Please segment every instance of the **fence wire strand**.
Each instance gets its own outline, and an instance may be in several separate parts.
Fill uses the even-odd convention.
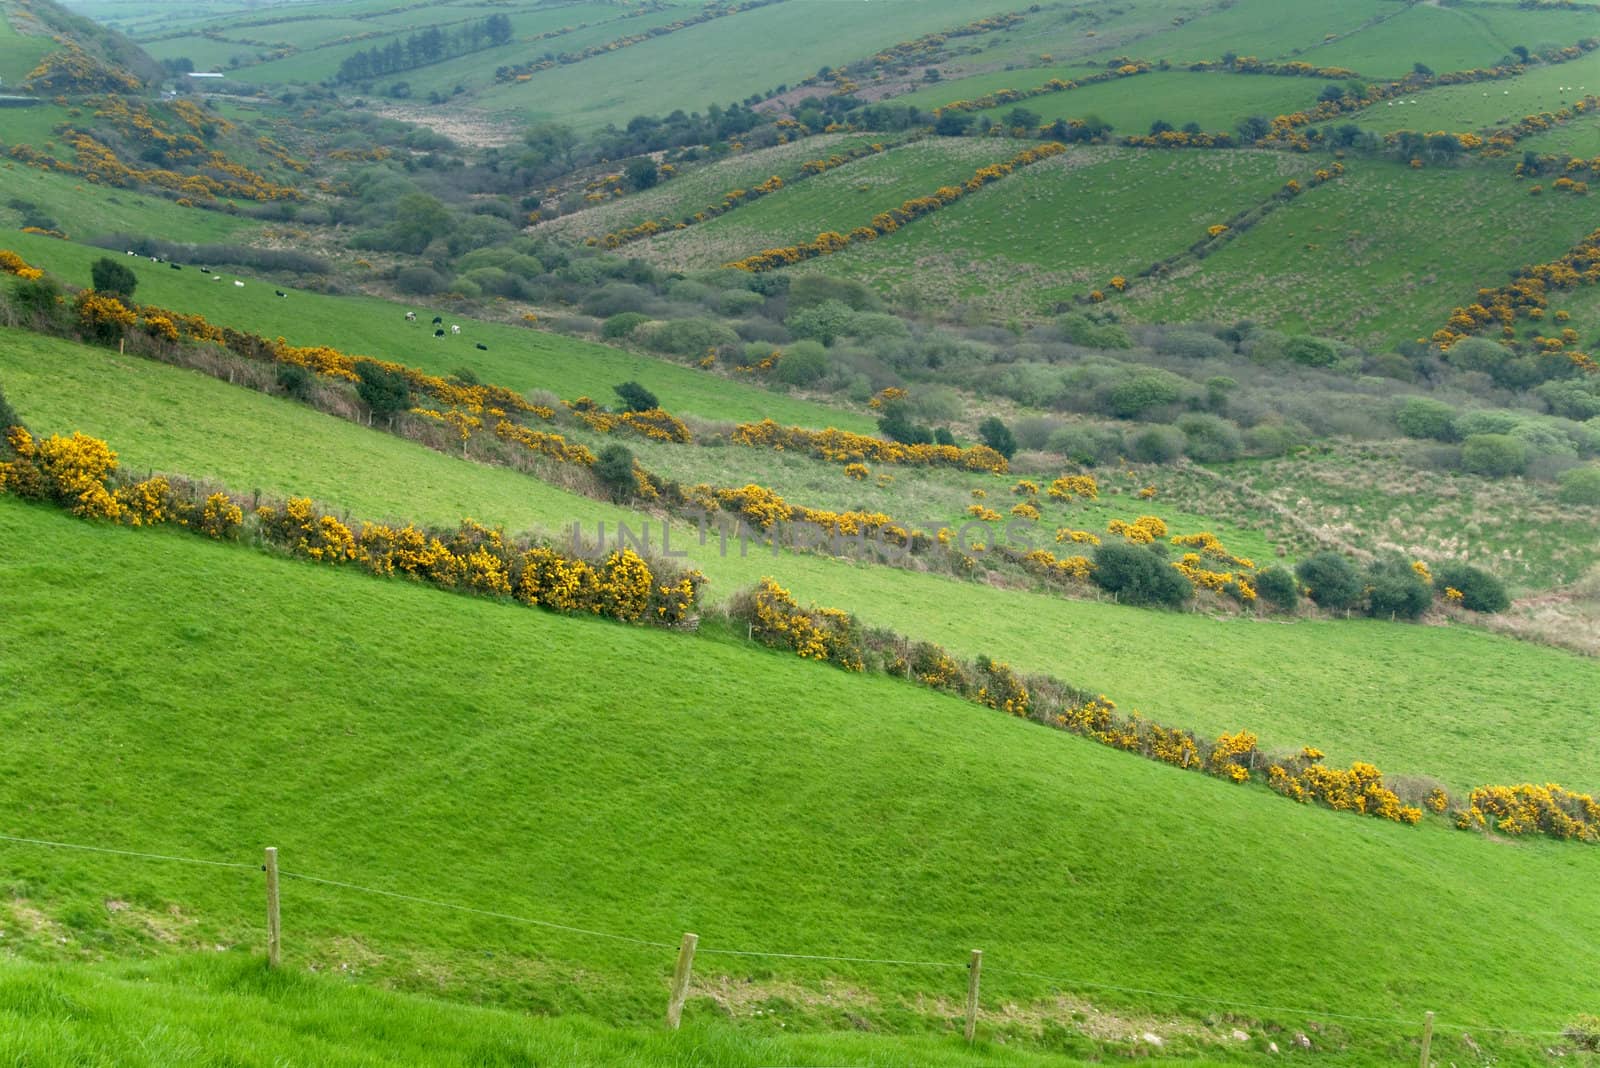
[[[1370,1016],[1291,1007],[1072,979],[1002,966],[986,969],[989,975],[1041,980],[1062,991],[1094,990],[1175,1000],[1221,1008],[1235,1008],[1309,1019],[1324,1019],[1415,1028],[1419,1021],[1412,1019]],[[279,877],[287,879],[574,934],[670,951],[680,948],[675,944],[453,903],[292,871],[280,870]],[[5,842],[163,862],[258,872],[264,869],[262,864],[169,855],[0,834],[0,842]],[[879,958],[701,947],[696,954],[743,958],[756,958],[966,970],[967,962]],[[1515,1029],[1436,1021],[1435,1028],[1540,1038],[1562,1037],[1564,1031]]]
[[[134,851],[53,841],[0,834],[0,841],[35,845],[61,849],[161,861],[231,869],[259,871],[260,865]]]

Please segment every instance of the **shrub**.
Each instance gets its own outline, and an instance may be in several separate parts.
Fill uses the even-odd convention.
[[[1445,563],[1434,569],[1434,588],[1443,595],[1448,589],[1460,593],[1459,603],[1465,608],[1480,613],[1498,613],[1510,608],[1510,598],[1504,584],[1494,575],[1482,569],[1459,563]]]
[[[1212,335],[1195,331],[1172,331],[1162,335],[1155,340],[1154,348],[1158,353],[1189,359],[1220,359],[1232,355],[1231,347]]]
[[[1600,506],[1600,465],[1591,464],[1583,467],[1572,468],[1561,475],[1559,481],[1558,499],[1563,503],[1584,506]]]
[[[1128,349],[1132,347],[1132,341],[1125,329],[1115,323],[1099,323],[1081,314],[1069,314],[1058,320],[1058,327],[1064,340],[1083,347],[1101,349]]]
[[[359,380],[356,385],[357,394],[374,414],[389,418],[411,407],[411,392],[409,384],[403,374],[369,361],[362,361],[355,366]]]
[[[637,382],[627,381],[613,387],[614,391],[623,404],[624,411],[633,412],[644,412],[656,409],[660,406],[656,395]]]
[[[800,342],[786,351],[772,373],[778,381],[797,386],[808,386],[825,377],[829,369],[829,362],[824,348],[813,342]]]
[[[1367,613],[1376,618],[1386,617],[1412,619],[1419,618],[1432,602],[1432,592],[1426,580],[1406,561],[1398,557],[1391,557],[1374,562],[1367,571]]]
[[[1177,606],[1185,602],[1193,592],[1189,581],[1166,560],[1149,549],[1127,543],[1110,542],[1097,547],[1094,554],[1093,580],[1100,587],[1116,594],[1122,603],[1139,605],[1146,604]]]
[[[1284,357],[1306,366],[1319,367],[1329,367],[1338,360],[1338,350],[1334,344],[1321,338],[1307,336],[1291,337],[1283,348]]]
[[[1520,474],[1526,470],[1529,458],[1529,450],[1524,442],[1507,434],[1476,434],[1466,438],[1462,446],[1462,464],[1466,471],[1491,477],[1501,477]]]
[[[315,376],[308,368],[295,364],[282,364],[277,367],[276,382],[285,394],[297,400],[305,401],[312,395]]]
[[[788,303],[791,310],[819,305],[828,301],[838,301],[854,311],[875,311],[881,307],[881,302],[875,293],[865,284],[852,280],[835,278],[814,274],[804,274],[793,278],[788,291]]]
[[[738,344],[738,335],[729,327],[711,319],[691,318],[662,323],[640,331],[638,335],[644,344],[655,350],[682,356],[700,356],[709,349]]]
[[[1116,385],[1108,392],[1106,400],[1109,413],[1120,418],[1135,418],[1153,409],[1176,403],[1182,395],[1180,381],[1174,376],[1164,374],[1140,373]]]
[[[1190,457],[1202,463],[1224,462],[1238,458],[1241,450],[1241,439],[1238,429],[1231,423],[1217,416],[1203,413],[1192,413],[1181,416],[1176,425],[1185,437],[1185,450]]]
[[[601,332],[604,338],[614,340],[628,337],[639,326],[649,320],[649,316],[642,313],[629,311],[613,315],[604,321]]]
[[[11,427],[23,425],[20,416],[8,401],[2,388],[0,391],[0,433]]]
[[[1017,447],[1016,440],[1009,427],[998,417],[991,416],[983,420],[978,427],[979,436],[984,443],[1009,460],[1015,454]]]
[[[422,266],[415,266],[401,269],[395,276],[395,288],[403,293],[414,295],[433,295],[444,291],[449,285],[448,279],[438,272],[430,268]]]
[[[1185,438],[1181,431],[1169,426],[1151,426],[1137,433],[1129,440],[1129,452],[1133,459],[1145,463],[1172,463],[1182,456]]]
[[[638,486],[633,456],[630,450],[619,444],[610,444],[600,451],[593,469],[597,477],[617,500],[627,499],[637,492]]]
[[[135,273],[123,263],[103,256],[91,265],[91,275],[93,287],[96,291],[131,299],[138,283]]]
[[[828,300],[815,305],[808,306],[792,313],[785,319],[785,324],[795,336],[814,339],[826,345],[850,331],[855,314],[847,304],[836,300]]]
[[[1395,415],[1396,426],[1408,437],[1448,442],[1456,440],[1456,410],[1449,405],[1433,399],[1420,397],[1409,397],[1401,405]]]
[[[1303,586],[1308,587],[1308,596],[1319,606],[1329,610],[1347,609],[1359,602],[1362,594],[1362,584],[1357,570],[1349,560],[1337,552],[1323,551],[1301,561],[1296,568],[1296,574]]]
[[[1256,577],[1256,589],[1259,596],[1273,606],[1283,610],[1291,610],[1297,605],[1299,598],[1299,584],[1294,577],[1287,569],[1280,567],[1272,567],[1258,573]]]

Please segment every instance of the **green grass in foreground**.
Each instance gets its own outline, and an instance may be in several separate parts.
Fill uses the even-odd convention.
[[[0,498],[0,685],[10,697],[1,711],[0,798],[7,833],[253,864],[265,843],[281,847],[284,869],[646,939],[668,948],[604,940],[286,879],[284,897],[287,962],[371,982],[542,1012],[580,1012],[634,1027],[656,1023],[679,931],[702,936],[689,1020],[732,1019],[756,1035],[787,1028],[948,1033],[959,1006],[967,949],[984,948],[986,1001],[985,1035],[1087,1052],[1063,987],[1166,1037],[1171,1052],[1244,1025],[1264,1047],[1263,1020],[1314,1033],[1330,1064],[1394,1064],[1415,1056],[1415,1027],[1331,1019],[1324,1011],[1417,1020],[1427,1007],[1449,1012],[1436,1052],[1460,1061],[1465,1030],[1507,1064],[1535,1063],[1537,1047],[1491,1039],[1484,1026],[1555,1029],[1600,997],[1591,961],[1600,945],[1600,918],[1578,906],[1600,873],[1600,851],[1545,840],[1498,844],[1433,823],[1413,828],[1288,803],[1269,793],[1167,768],[889,679],[856,676],[711,634],[695,637],[554,615],[283,559],[173,531],[105,527]],[[260,874],[0,843],[0,927],[13,954],[89,961],[189,947],[260,946]],[[735,948],[958,963],[946,970],[718,956]],[[1190,994],[1199,1002],[1091,989],[1093,983]],[[1213,1016],[1212,997],[1264,1006]]]
[[[866,416],[789,397],[661,360],[537,330],[477,320],[422,303],[411,306],[420,316],[417,324],[404,321],[408,306],[368,297],[332,296],[289,289],[287,300],[275,297],[276,284],[236,274],[202,275],[191,265],[181,272],[147,261],[131,261],[139,278],[137,301],[203,315],[214,322],[303,345],[329,345],[349,353],[389,359],[445,375],[468,365],[484,380],[520,390],[547,389],[569,400],[585,393],[609,399],[612,385],[633,378],[657,393],[663,405],[677,414],[754,421],[766,417],[798,425],[868,431],[875,424]],[[28,261],[75,285],[88,286],[90,265],[107,251],[27,234],[5,235],[0,247],[11,247]],[[462,335],[434,338],[428,321],[435,313],[463,326]],[[236,277],[248,281],[242,289],[231,284]],[[485,343],[489,351],[476,351],[474,344]]]
[[[180,207],[173,201],[131,190],[115,188],[84,182],[78,177],[16,164],[4,171],[5,198],[0,203],[0,225],[11,231],[24,225],[24,214],[10,206],[12,200],[29,202],[55,219],[57,227],[74,239],[87,239],[111,233],[184,234],[186,239],[198,242],[238,240],[241,231],[256,228],[251,220],[214,211]],[[0,247],[10,247],[16,242],[13,234],[0,232]]]
[[[294,1064],[325,1068],[481,1068],[518,1065],[579,1068],[602,1064],[624,1068],[691,1064],[708,1068],[811,1063],[896,1066],[1067,1066],[1081,1061],[982,1044],[973,1049],[956,1037],[904,1037],[850,1033],[803,1035],[746,1033],[720,1022],[693,1024],[675,1035],[660,1029],[619,1029],[582,1017],[536,1017],[377,990],[293,970],[269,973],[260,962],[235,955],[211,959],[197,955],[156,965],[85,968],[0,960],[0,1061],[29,1068],[282,1068]]]
[[[985,653],[1101,692],[1156,719],[1209,734],[1251,728],[1267,746],[1323,748],[1334,762],[1369,759],[1390,773],[1434,773],[1455,788],[1490,782],[1559,780],[1575,787],[1598,787],[1589,743],[1596,721],[1592,695],[1600,689],[1600,663],[1460,627],[1423,627],[1362,620],[1294,623],[1226,621],[1008,590],[927,574],[805,555],[718,554],[715,540],[702,549],[681,526],[673,540],[712,578],[712,598],[723,599],[770,573],[801,599],[854,610],[866,620],[970,654]],[[0,333],[0,378],[12,403],[40,433],[82,430],[109,439],[132,471],[158,470],[214,479],[240,492],[304,493],[367,518],[405,518],[452,525],[463,513],[514,530],[558,530],[580,520],[591,537],[599,520],[612,529],[626,511],[559,490],[522,474],[471,463],[186,371],[12,331]],[[766,454],[725,448],[725,484],[737,484]]]

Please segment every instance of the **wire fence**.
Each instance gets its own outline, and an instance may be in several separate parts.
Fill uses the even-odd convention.
[[[982,954],[976,950],[969,961],[886,958],[701,946],[693,934],[678,944],[419,896],[276,867],[276,850],[269,851],[267,864],[174,855],[0,834],[0,842],[148,861],[260,873],[270,869],[269,931],[277,930],[276,878],[494,919],[574,935],[679,953],[679,976],[675,976],[675,1008],[681,1010],[682,991],[676,990],[680,976],[686,991],[689,967],[695,955],[968,971],[969,975],[969,1039],[977,1008],[977,972]],[[1412,1030],[1425,1026],[1425,1046],[1435,1027],[1464,1032],[1547,1039],[1564,1037],[1564,1029],[1532,1030],[1434,1020],[1431,1012],[1424,1022],[1414,1018],[1376,1016],[1230,999],[1213,995],[1110,984],[1088,979],[1072,978],[1002,965],[985,969],[992,976],[1039,981],[1057,992],[1099,991],[1143,998],[1155,998],[1218,1009],[1272,1014],[1280,1020],[1326,1020],[1384,1026]],[[676,1027],[676,1013],[669,1007],[669,1018]]]

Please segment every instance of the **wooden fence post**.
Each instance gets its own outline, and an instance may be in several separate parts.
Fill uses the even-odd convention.
[[[1434,1020],[1434,1011],[1428,1011],[1425,1016],[1425,1020],[1420,1061],[1421,1068],[1429,1068],[1430,1062],[1431,1043],[1433,1034]]]
[[[281,940],[279,886],[279,880],[276,847],[266,847],[264,869],[266,876],[267,906],[267,951],[269,968],[276,968],[280,966],[281,958]]]
[[[685,933],[681,943],[672,982],[672,986],[667,1015],[668,1029],[677,1030],[680,1024],[683,1005],[686,997],[691,976],[693,959],[699,936],[693,933]]]
[[[971,952],[969,964],[969,977],[967,993],[964,1037],[968,1043],[974,1042],[975,1038],[982,959],[982,951],[974,948]]]

